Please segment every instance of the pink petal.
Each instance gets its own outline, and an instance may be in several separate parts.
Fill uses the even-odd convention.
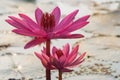
[[[90,22],[86,22],[86,20],[91,16],[89,15],[85,15],[87,16],[82,16],[84,17],[80,18],[71,24],[67,26],[63,29],[62,29],[55,33],[57,33],[57,34],[62,32],[62,34],[66,34],[73,31],[77,30],[83,27]]]
[[[73,62],[76,58],[78,53],[79,45],[76,45],[72,50],[70,54],[67,56],[66,61],[64,64],[64,66],[67,66]]]
[[[56,34],[57,32],[58,31],[60,30],[61,32],[61,29],[63,29],[72,22],[78,12],[78,10],[76,10],[74,11],[65,17],[58,25],[57,27],[56,25]]]
[[[19,14],[19,15],[29,26],[30,28],[31,26],[31,31],[34,31],[32,32],[42,35],[44,35],[42,34],[46,35],[46,32],[44,30],[40,29],[40,26],[36,24],[33,20],[26,15],[22,14]]]
[[[15,29],[11,31],[14,32],[17,34],[23,35],[26,36],[38,37],[40,35],[37,35],[27,30],[21,29]]]
[[[38,7],[35,11],[35,16],[36,20],[39,25],[41,24],[41,18],[43,14],[42,10],[39,8]]]
[[[20,24],[15,22],[15,21],[8,19],[4,21],[6,21],[6,22],[15,27],[21,29],[21,28],[24,29],[26,27]]]
[[[73,62],[76,58],[78,53],[79,45],[76,45],[72,50],[70,54],[69,53],[68,61],[66,62],[70,63]]]
[[[64,65],[62,64],[64,64],[66,60],[66,56],[64,55],[60,57],[59,60],[60,64]]]
[[[42,51],[41,49],[41,52],[45,54],[46,54],[46,48],[44,46]]]
[[[50,62],[50,61],[49,57],[45,54],[43,53],[42,55],[44,59],[48,62]]]
[[[80,29],[89,23],[90,22],[85,22],[75,23],[73,22],[72,24],[68,26],[64,29],[62,29],[62,30],[57,32],[56,34],[68,34],[69,33],[77,30]]]
[[[40,38],[36,38],[26,44],[24,48],[26,49],[37,45],[42,43],[46,41],[46,39]]]
[[[81,38],[85,36],[81,34],[69,34],[67,35],[62,35],[52,37],[55,39],[68,39]]]
[[[70,66],[77,65],[84,61],[84,59],[83,59],[86,54],[87,53],[84,53],[79,56],[81,57],[79,57],[73,62],[68,66]]]
[[[63,72],[69,72],[74,71],[66,68],[65,68],[60,70]]]
[[[85,15],[87,16],[84,16],[80,18],[73,23],[77,24],[76,23],[86,22],[86,19],[87,21],[90,16],[91,15],[89,15]]]
[[[59,50],[55,47],[53,47],[52,49],[52,53],[53,57],[55,53],[56,55],[56,51]]]
[[[42,58],[44,57],[40,54],[35,52],[35,54],[41,61],[43,65],[43,66],[47,68],[48,63],[45,58]]]
[[[56,53],[54,53],[53,56],[58,62],[59,60],[59,59]]]
[[[62,34],[66,34],[73,31],[77,30],[83,27],[89,23],[90,22],[86,22],[86,21],[90,16],[91,15],[88,15],[84,16],[81,18],[77,20],[71,24],[67,26],[63,29],[60,30],[56,33],[61,33],[62,31]]]
[[[31,18],[24,14],[19,14],[20,17],[29,24],[33,25],[35,26],[30,28],[33,28],[31,29],[38,28],[38,26]]]
[[[53,16],[54,14],[55,20],[55,25],[57,25],[60,19],[61,14],[60,9],[61,8],[57,7],[52,11]]]
[[[20,26],[21,26],[21,29],[23,27],[25,29],[31,30],[29,26],[23,21],[13,16],[9,16],[10,20],[11,19]]]
[[[90,22],[83,22],[79,23],[75,23],[77,24],[73,23],[72,25],[69,25],[71,26],[66,29],[66,30],[68,33],[71,32],[75,31],[82,28],[83,27],[89,23]],[[64,31],[63,33],[65,33]]]
[[[40,60],[42,58],[41,54],[36,52],[34,53]]]
[[[64,47],[63,45],[63,50],[62,50],[65,56],[68,56],[70,48],[69,44],[67,43]]]
[[[84,62],[85,59],[82,59],[82,60],[75,63],[74,63],[67,65],[71,68],[79,65],[83,62]]]

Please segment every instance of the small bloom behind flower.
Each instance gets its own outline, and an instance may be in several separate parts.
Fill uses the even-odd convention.
[[[84,53],[79,56],[78,57],[78,52],[79,46],[78,45],[73,48],[71,52],[70,53],[70,48],[69,44],[66,44],[61,51],[61,49],[58,49],[55,47],[52,48],[52,53],[50,57],[49,57],[44,53],[46,52],[45,49],[41,51],[43,52],[41,54],[37,53],[35,53],[38,58],[40,58],[40,59],[42,63],[46,68],[53,69],[57,69],[63,72],[68,72],[72,71],[71,68],[76,66],[80,64],[84,61],[84,57],[86,53]]]

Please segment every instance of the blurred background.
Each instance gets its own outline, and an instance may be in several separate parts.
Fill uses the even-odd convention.
[[[14,28],[4,21],[7,19],[9,15],[18,16],[18,13],[24,13],[28,15],[33,19],[35,18],[34,16],[34,12],[37,7],[41,8],[44,12],[51,12],[54,7],[59,6],[61,10],[62,13],[61,18],[62,18],[71,12],[76,9],[79,9],[79,13],[76,17],[76,19],[85,15],[90,14],[91,16],[89,20],[90,22],[89,24],[80,30],[77,30],[76,33],[80,33],[85,35],[85,38],[80,39],[66,40],[52,40],[52,46],[57,44],[57,47],[61,47],[66,43],[70,43],[73,47],[73,45],[78,44],[80,45],[79,54],[83,52],[87,52],[86,58],[85,62],[76,68],[74,68],[74,71],[70,73],[64,73],[63,76],[63,80],[74,80],[72,79],[79,80],[120,80],[120,27],[120,0],[0,0],[0,80],[45,80],[45,74],[44,72],[45,70],[42,65],[39,59],[35,56],[34,55],[34,51],[39,52],[40,52],[41,48],[44,44],[25,50],[23,48],[26,43],[32,39],[33,38],[17,35],[10,31]],[[57,73],[56,71],[52,71],[52,80],[57,80]]]

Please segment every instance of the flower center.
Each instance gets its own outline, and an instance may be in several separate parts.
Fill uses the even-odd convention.
[[[57,50],[56,53],[59,59],[63,54],[62,50]]]
[[[55,19],[54,15],[47,13],[43,14],[43,15],[41,19],[41,27],[47,32],[51,32],[53,29],[55,25]]]

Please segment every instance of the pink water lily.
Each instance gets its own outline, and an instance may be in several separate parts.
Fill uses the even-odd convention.
[[[43,13],[41,9],[39,8],[38,7],[35,11],[35,17],[36,21],[33,21],[31,18],[24,14],[19,14],[20,18],[15,17],[13,16],[9,16],[10,19],[7,19],[6,22],[7,22],[11,25],[15,27],[16,28],[12,30],[14,33],[22,35],[27,36],[33,37],[34,39],[27,43],[24,48],[28,48],[44,42],[46,42],[46,40],[51,39],[55,39],[62,38],[60,39],[73,38],[80,38],[84,36],[81,34],[72,34],[71,32],[75,31],[83,27],[90,22],[87,21],[88,17],[89,19],[89,15],[83,16],[83,17],[76,20],[74,20],[74,19],[77,14],[79,10],[76,10],[69,14],[60,21],[61,12],[59,8],[60,7],[56,7],[56,9],[55,7],[51,13]]]
[[[40,53],[36,53],[35,51],[35,54],[41,61],[44,66],[45,67],[51,69],[57,69],[63,72],[68,72],[72,71],[71,68],[78,65],[84,61],[84,57],[86,53],[84,53],[79,56],[78,57],[78,52],[79,46],[77,45],[73,48],[71,52],[70,53],[70,48],[69,44],[66,44],[61,51],[61,49],[58,49],[55,47],[52,48],[52,52],[50,57],[49,57],[44,53],[46,53],[46,49],[44,47],[44,51],[43,49],[41,55]]]

